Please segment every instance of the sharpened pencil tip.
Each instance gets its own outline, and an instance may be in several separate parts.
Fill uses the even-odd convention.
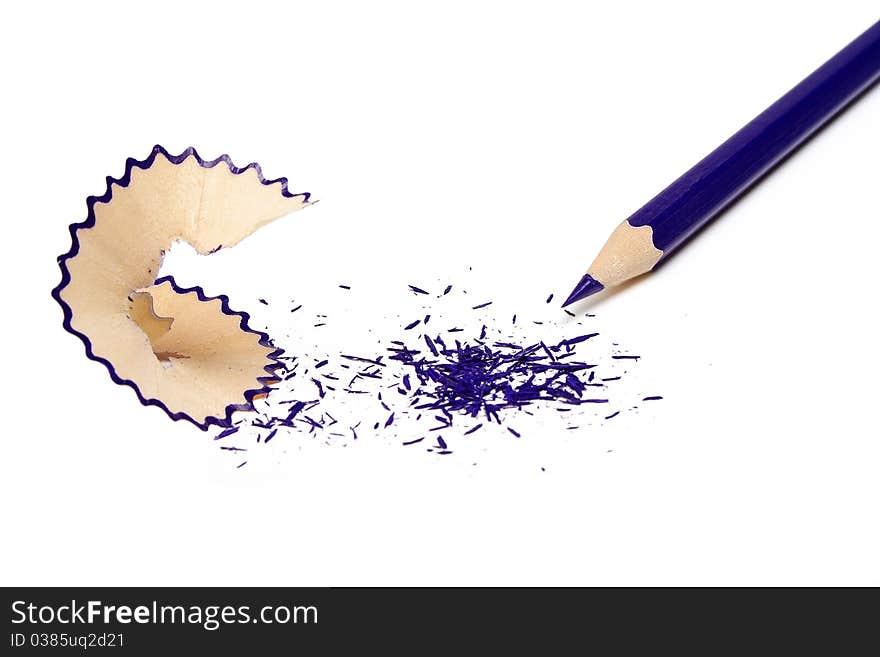
[[[585,274],[562,305],[564,307],[601,291],[605,288],[601,283],[588,274]]]

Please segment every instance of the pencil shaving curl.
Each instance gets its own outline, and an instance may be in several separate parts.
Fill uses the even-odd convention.
[[[58,259],[63,278],[52,294],[64,310],[64,328],[82,340],[88,357],[106,366],[114,382],[132,387],[142,404],[161,407],[173,420],[187,420],[204,430],[211,425],[230,426],[233,412],[253,409],[253,399],[269,392],[283,350],[275,348],[267,334],[248,327],[249,314],[230,309],[227,296],[208,297],[200,287],[182,288],[169,276],[156,279],[165,252],[176,239],[188,242],[202,255],[233,246],[266,223],[310,204],[308,193],[289,193],[286,178],[266,180],[256,162],[238,169],[226,154],[214,160],[205,160],[191,147],[176,157],[157,145],[143,162],[129,157],[122,178],[108,177],[104,195],[87,197],[87,220],[70,226],[72,247]]]

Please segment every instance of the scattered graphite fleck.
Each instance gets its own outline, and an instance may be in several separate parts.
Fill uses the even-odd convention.
[[[535,320],[517,323],[517,313],[509,323],[496,320],[470,328],[469,323],[443,329],[444,318],[464,316],[449,313],[445,308],[466,292],[447,300],[422,303],[422,316],[379,341],[381,354],[322,353],[311,356],[294,349],[280,357],[271,396],[254,403],[257,413],[244,416],[220,430],[213,440],[223,440],[223,449],[233,453],[288,437],[294,433],[337,444],[364,437],[355,429],[371,425],[377,436],[383,430],[407,446],[422,444],[424,450],[437,455],[449,455],[490,428],[520,439],[525,433],[518,427],[532,416],[546,422],[555,412],[561,420],[560,427],[570,431],[588,431],[593,421],[602,422],[618,417],[622,409],[633,410],[632,402],[614,397],[611,388],[626,372],[614,371],[613,361],[638,361],[640,356],[599,349],[591,345],[600,332],[577,333],[580,321]],[[410,292],[422,299],[430,296],[428,290],[409,284]],[[301,360],[312,364],[313,376],[297,371]],[[454,288],[450,283],[434,300],[448,296]],[[661,400],[662,395],[639,396],[642,402]],[[492,300],[468,307],[475,310],[491,307]],[[424,442],[428,432],[434,432],[436,444]],[[330,428],[343,420],[346,432]],[[323,319],[313,326],[326,326],[326,315],[315,315]],[[582,421],[571,422],[574,410]],[[291,309],[291,314],[302,308],[301,304]],[[370,410],[371,398],[378,413]],[[395,394],[382,396],[386,388]]]

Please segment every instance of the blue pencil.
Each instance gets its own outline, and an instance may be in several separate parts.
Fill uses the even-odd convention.
[[[563,304],[565,306],[651,270],[699,229],[745,192],[776,164],[880,78],[880,23],[879,21],[646,204],[615,229],[589,269]]]

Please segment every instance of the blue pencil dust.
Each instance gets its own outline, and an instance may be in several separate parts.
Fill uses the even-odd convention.
[[[273,447],[294,434],[311,436],[333,445],[377,437],[437,455],[449,456],[469,441],[488,439],[482,435],[493,427],[508,439],[536,439],[533,419],[557,415],[564,420],[560,427],[572,431],[614,419],[623,411],[638,408],[613,393],[611,387],[627,372],[611,362],[636,363],[641,356],[621,351],[615,343],[612,353],[593,344],[600,334],[581,318],[546,319],[549,325],[563,328],[563,339],[543,327],[545,322],[525,315],[525,321],[493,319],[476,312],[477,328],[449,325],[443,305],[467,292],[450,295],[454,286],[448,283],[438,295],[411,283],[403,288],[422,305],[421,319],[402,317],[394,335],[386,336],[372,352],[297,354],[297,343],[285,348],[277,374],[279,380],[269,397],[256,403],[256,413],[243,413],[214,437],[228,453],[273,443]],[[492,305],[492,300],[473,305],[465,300],[464,312],[483,311]],[[326,325],[333,318],[317,313],[315,327]],[[663,396],[644,393],[636,401],[658,401]],[[345,294],[353,294],[349,285],[338,285]],[[544,339],[527,336],[539,330]],[[304,308],[298,303],[290,312]],[[261,298],[261,305],[273,305]]]

